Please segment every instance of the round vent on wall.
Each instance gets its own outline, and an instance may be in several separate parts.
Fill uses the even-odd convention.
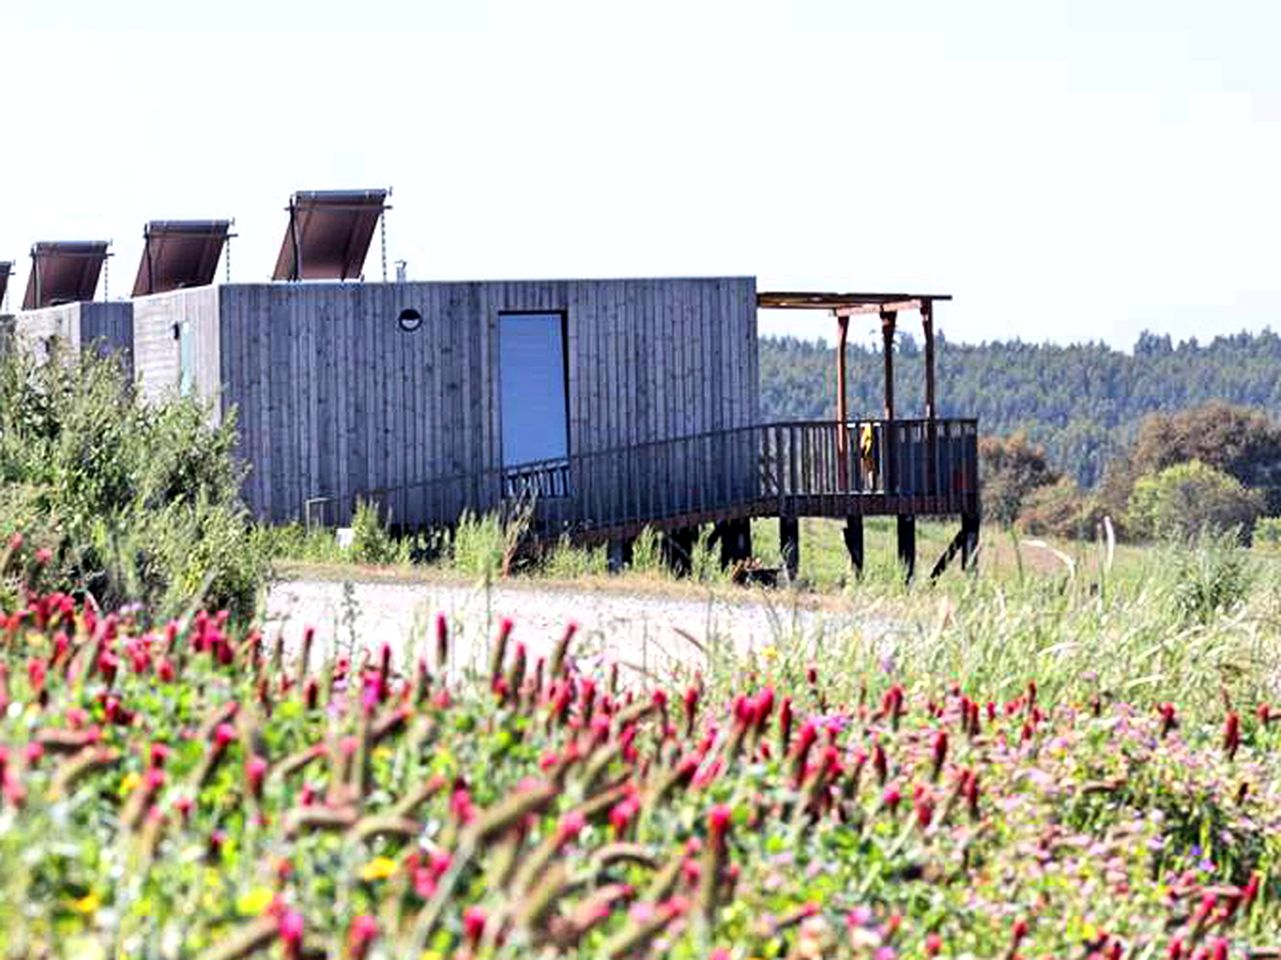
[[[406,332],[414,332],[420,327],[423,321],[423,317],[419,311],[413,308],[406,308],[401,311],[398,317],[398,324],[401,329]]]

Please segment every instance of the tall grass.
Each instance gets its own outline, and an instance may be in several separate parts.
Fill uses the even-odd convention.
[[[1018,694],[1034,676],[1048,699],[1081,705],[1118,700],[1146,707],[1168,699],[1205,716],[1221,715],[1225,703],[1281,702],[1281,563],[1222,541],[1206,540],[1180,548],[1154,548],[1110,574],[1097,556],[1078,563],[1075,571],[988,571],[905,587],[896,570],[871,566],[865,579],[845,591],[858,615],[858,629],[833,633],[830,619],[817,616],[802,620],[788,616],[786,600],[776,601],[773,631],[746,660],[728,653],[707,665],[714,683],[727,689],[764,665],[762,649],[795,681],[811,668],[823,676],[834,698],[858,702],[899,681],[943,694],[950,683],[960,682],[971,696],[999,699]]]

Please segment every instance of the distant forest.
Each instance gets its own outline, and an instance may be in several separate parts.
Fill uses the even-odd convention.
[[[1126,448],[1144,415],[1156,411],[1174,411],[1214,399],[1261,408],[1274,418],[1281,418],[1281,336],[1269,331],[1220,336],[1202,345],[1195,338],[1174,344],[1169,336],[1142,333],[1131,355],[1100,343],[1066,346],[1015,341],[972,344],[951,343],[940,335],[936,340],[937,392],[940,416],[978,416],[981,434],[1004,436],[1020,430],[1045,447],[1051,463],[1087,487],[1097,485],[1107,462]],[[835,366],[832,346],[790,338],[762,338],[760,354],[762,413],[769,420],[828,418],[834,413]],[[883,408],[881,353],[877,348],[848,347],[850,416],[878,416]],[[900,333],[895,358],[896,414],[903,417],[922,416],[924,391],[920,345],[910,334]]]

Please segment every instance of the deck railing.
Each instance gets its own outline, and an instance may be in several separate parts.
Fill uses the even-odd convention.
[[[535,529],[550,535],[705,520],[742,513],[839,516],[851,513],[959,514],[976,512],[978,488],[977,421],[970,419],[835,422],[827,421],[773,423],[693,435],[427,481],[361,495],[380,503],[393,522],[413,525],[452,524],[465,510],[481,513],[524,506],[532,510]]]

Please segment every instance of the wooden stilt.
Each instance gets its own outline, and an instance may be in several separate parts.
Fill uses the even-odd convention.
[[[847,518],[843,534],[845,544],[856,578],[861,578],[864,570],[864,531],[863,520],[861,516],[852,516]]]
[[[962,527],[953,538],[932,569],[930,576],[932,581],[942,575],[958,553],[962,552],[966,541],[967,532],[963,521]]]
[[[915,517],[911,515],[898,515],[897,520],[897,537],[898,557],[900,565],[903,569],[906,581],[911,582],[914,576],[916,556],[915,531]]]
[[[799,520],[795,517],[780,516],[779,521],[779,529],[780,549],[784,568],[787,574],[788,580],[794,582],[798,578],[800,551]]]
[[[689,576],[692,566],[692,553],[699,532],[697,527],[682,527],[670,531],[664,536],[662,549],[664,562],[677,577]]]
[[[974,569],[977,562],[976,557],[979,541],[981,521],[979,514],[968,514],[962,516],[962,568],[967,570]]]
[[[718,522],[716,537],[720,545],[720,556],[722,567],[729,569],[733,564],[751,559],[752,551],[750,520],[745,518]]]
[[[607,545],[607,564],[609,573],[620,573],[632,562],[632,551],[633,541],[629,539],[611,539]]]

